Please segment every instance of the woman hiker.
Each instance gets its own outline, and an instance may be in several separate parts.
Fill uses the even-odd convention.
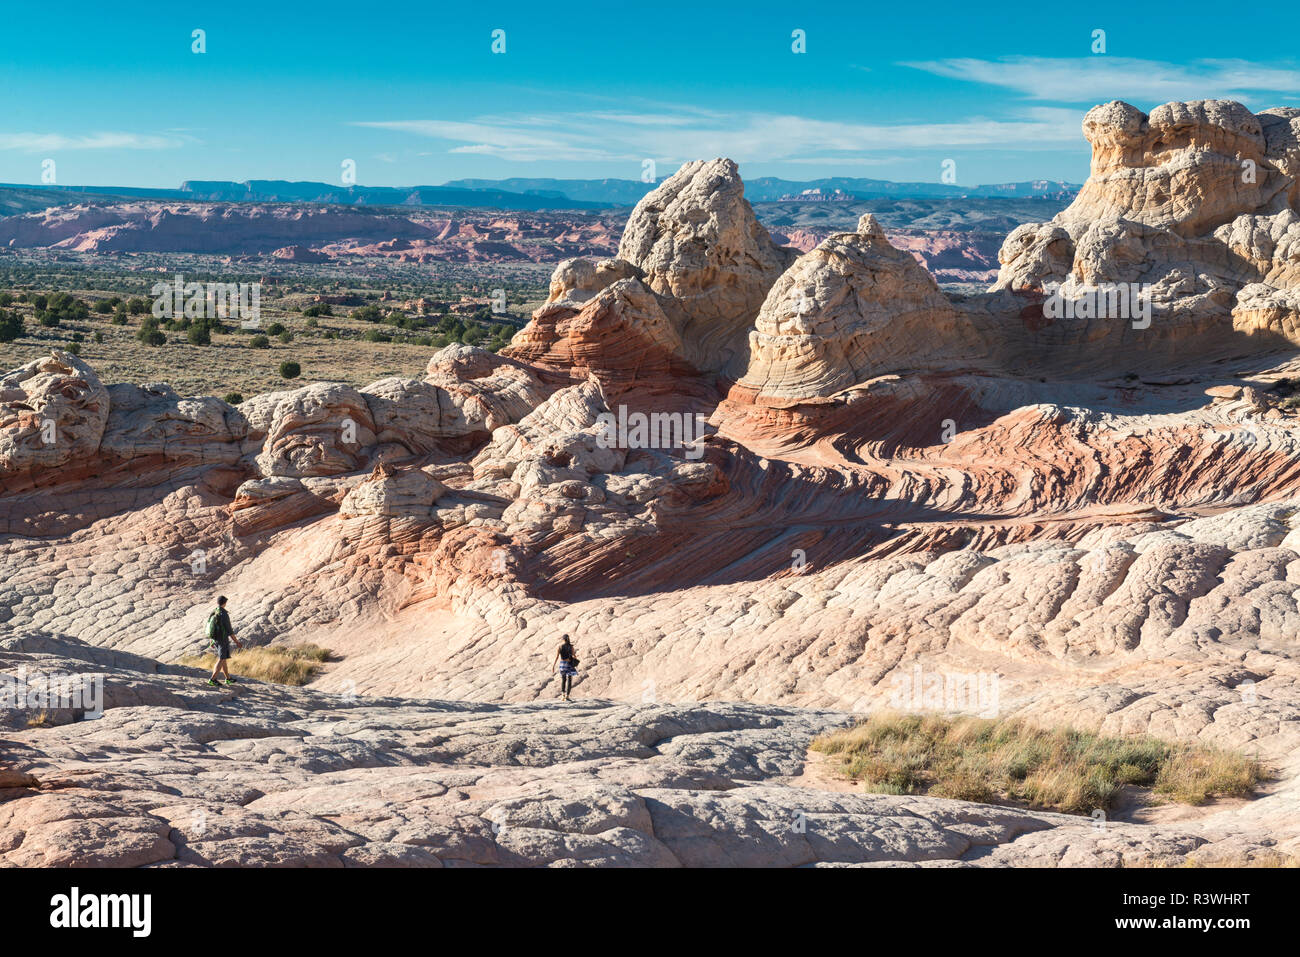
[[[562,642],[557,652],[552,668],[553,674],[558,668],[561,679],[561,688],[563,701],[569,701],[573,678],[577,675],[578,659],[569,636],[565,633],[562,637]]]

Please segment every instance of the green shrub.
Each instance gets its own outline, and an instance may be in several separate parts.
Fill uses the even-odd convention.
[[[227,404],[234,406],[243,402],[244,398],[242,394],[237,392],[230,392],[225,395],[224,400]]]
[[[77,321],[86,319],[89,315],[89,307],[81,300],[65,292],[59,292],[47,296],[45,307],[38,307],[38,318],[42,309],[45,316],[52,317],[54,321],[47,323],[51,326],[57,326],[60,321]]]
[[[294,337],[292,333],[286,330],[279,333],[277,337],[278,341],[284,344],[292,342]]]
[[[270,348],[270,342],[267,336],[259,334],[252,337],[249,342],[249,347],[257,349],[266,349]]]
[[[143,320],[136,336],[139,341],[147,345],[156,347],[166,343],[166,338],[159,328],[158,320],[150,316]]]
[[[377,329],[367,330],[363,337],[366,341],[373,342],[383,342],[387,343],[392,341],[392,336]]]
[[[23,319],[17,312],[5,312],[0,309],[0,342],[11,342],[25,335],[25,327]]]
[[[278,322],[274,322],[266,328],[266,333],[270,336],[278,336],[284,332],[286,327],[282,324]]]
[[[292,361],[283,361],[279,367],[279,374],[286,379],[293,379],[298,377],[301,373],[301,368],[298,362]]]
[[[201,346],[207,346],[211,345],[211,335],[207,325],[191,325],[187,332],[187,338],[190,344]]]

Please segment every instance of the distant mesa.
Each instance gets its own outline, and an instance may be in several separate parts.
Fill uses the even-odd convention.
[[[854,202],[858,197],[839,189],[824,191],[819,188],[808,188],[796,194],[789,194],[779,197],[778,202]]]
[[[320,252],[301,245],[292,245],[277,249],[272,253],[272,257],[280,260],[303,263],[323,263],[331,261],[330,257]]]

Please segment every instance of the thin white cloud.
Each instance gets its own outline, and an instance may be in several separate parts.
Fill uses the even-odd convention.
[[[1080,144],[1080,112],[1072,109],[1032,106],[1006,118],[971,117],[944,123],[859,123],[762,112],[728,114],[697,110],[681,112],[639,112],[617,111],[480,117],[466,121],[412,120],[358,122],[357,126],[398,131],[448,141],[447,152],[490,156],[523,162],[587,160],[640,162],[649,156],[666,162],[722,154],[745,162],[873,162],[872,157],[887,151],[962,149],[1047,149]]]
[[[1300,70],[1239,60],[1201,60],[1186,64],[1103,55],[1072,58],[1017,56],[991,60],[960,58],[904,63],[903,65],[943,77],[1011,89],[1033,99],[1066,103],[1090,104],[1116,99],[1157,104],[1171,101],[1224,98],[1250,103],[1268,94],[1293,100],[1300,85]]]
[[[186,142],[186,138],[122,132],[106,131],[74,136],[52,133],[36,133],[30,132],[8,133],[0,132],[0,150],[8,150],[30,152],[48,152],[115,149],[152,150],[180,147]]]

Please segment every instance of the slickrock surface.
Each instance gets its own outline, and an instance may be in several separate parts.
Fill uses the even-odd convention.
[[[1255,855],[1272,845],[1207,827],[1154,827],[976,805],[950,800],[843,793],[798,786],[809,738],[850,719],[849,715],[743,703],[667,705],[599,701],[564,704],[500,705],[323,694],[249,683],[222,690],[198,689],[193,675],[51,636],[25,635],[0,640],[0,662],[6,667],[94,673],[103,677],[106,703],[102,717],[50,728],[4,732],[7,759],[24,767],[0,772],[0,866],[166,866],[779,866],[891,864],[997,866],[1020,864],[1105,865],[1218,854]]]
[[[1196,103],[1140,112],[1112,103],[1087,115],[1095,176],[1058,220],[1008,237],[1001,279],[987,294],[952,300],[869,219],[800,256],[775,246],[754,218],[729,160],[690,163],[636,207],[617,259],[569,259],[554,272],[550,298],[502,356],[456,345],[433,355],[425,379],[385,379],[360,389],[320,382],[230,405],[157,386],[103,385],[84,361],[62,352],[0,377],[0,638],[5,673],[32,659],[106,671],[112,706],[103,719],[26,729],[24,713],[10,716],[4,859],[11,863],[288,861],[323,863],[1119,863],[1152,856],[1296,849],[1300,699],[1300,450],[1294,317],[1297,148],[1292,110],[1251,114],[1235,103]],[[952,802],[828,793],[795,781],[813,733],[879,707],[983,712],[1213,744],[1255,753],[1278,773],[1265,796],[1178,825],[1107,825]],[[252,644],[316,642],[337,654],[307,692],[253,686],[210,694],[167,664],[195,650],[215,593],[228,594],[237,633]],[[1150,327],[1113,319],[1046,321],[1045,282],[1149,281],[1158,289]],[[563,632],[577,638],[586,703],[554,705],[550,661]],[[1257,181],[1229,189],[1239,155],[1256,163]],[[206,838],[185,824],[203,800],[214,831]],[[610,438],[611,420],[642,431]],[[796,812],[817,827],[787,829]]]

